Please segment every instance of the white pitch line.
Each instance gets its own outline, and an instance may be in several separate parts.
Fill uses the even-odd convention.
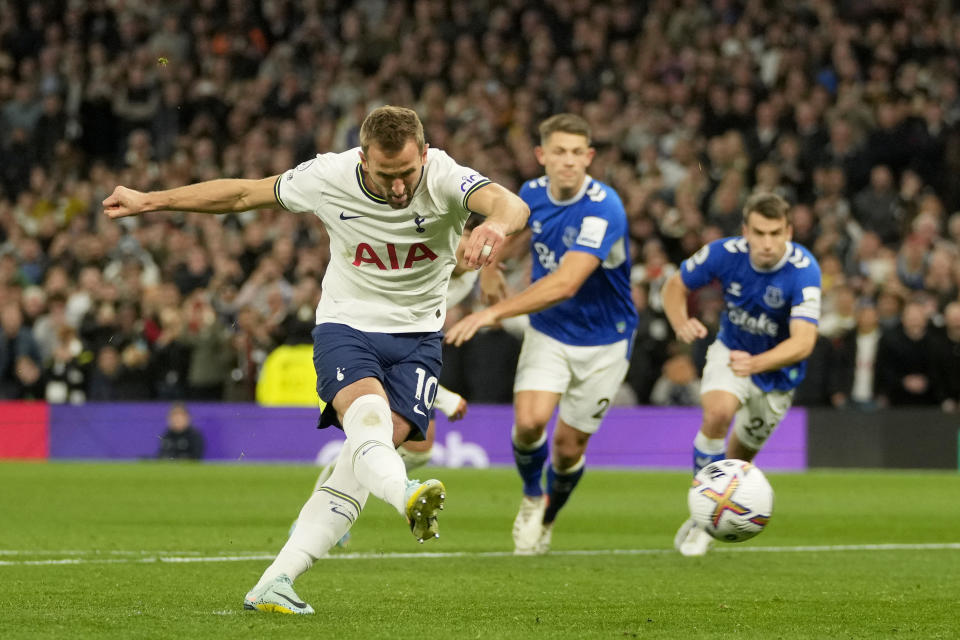
[[[167,550],[163,551],[127,550],[8,550],[0,549],[0,556],[33,555],[51,555],[72,556],[77,555],[81,556],[92,555],[115,556],[139,556],[165,554],[188,555],[199,555],[203,552],[197,551],[189,551]]]
[[[95,564],[213,563],[226,562],[265,561],[275,559],[274,553],[256,552],[227,555],[202,556],[197,552],[141,552],[57,551],[0,550],[0,555],[72,555],[76,557],[52,559],[24,559],[0,561],[0,566],[45,566]],[[960,550],[960,543],[892,543],[884,544],[804,546],[724,546],[715,548],[713,552],[728,553],[765,553],[894,551]],[[409,559],[435,559],[509,557],[513,555],[511,551],[465,552],[448,552],[336,553],[322,559],[329,560]],[[659,555],[676,553],[671,549],[601,549],[597,550],[558,550],[549,552],[551,556]],[[113,553],[122,557],[102,557]]]

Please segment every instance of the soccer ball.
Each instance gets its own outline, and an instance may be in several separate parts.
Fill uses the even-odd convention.
[[[729,542],[739,542],[752,538],[762,531],[768,523],[772,514],[774,494],[771,486],[760,469],[748,462],[736,459],[725,459],[707,465],[696,474],[688,494],[688,503],[691,516],[695,522],[717,540]]]

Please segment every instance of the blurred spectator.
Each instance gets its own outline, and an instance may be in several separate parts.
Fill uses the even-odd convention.
[[[650,396],[650,400],[654,405],[669,406],[694,406],[699,404],[700,395],[699,390],[700,380],[692,359],[686,354],[678,354],[670,358],[663,364],[662,373],[654,384]]]
[[[661,372],[662,365],[666,359],[669,337],[669,329],[662,315],[658,316],[650,308],[648,300],[648,285],[642,281],[634,281],[631,288],[633,300],[638,313],[638,328],[626,381],[633,390],[639,402],[644,404],[648,403],[654,385]]]
[[[66,299],[61,293],[55,293],[48,298],[46,312],[35,320],[32,331],[39,348],[42,363],[48,363],[51,359],[55,346],[58,341],[61,330],[70,328],[66,320]]]
[[[936,401],[934,381],[930,376],[935,375],[938,344],[935,337],[928,329],[928,313],[923,301],[914,299],[907,302],[902,312],[900,325],[882,335],[877,348],[877,377],[876,384],[877,398],[879,406],[933,405]]]
[[[183,336],[185,343],[191,348],[187,378],[187,396],[194,400],[218,401],[223,398],[224,388],[230,369],[230,333],[218,318],[211,304],[201,292],[188,299],[185,303],[186,326]]]
[[[42,376],[42,371],[37,361],[29,355],[19,355],[14,365],[16,385],[16,389],[12,397],[21,400],[45,400],[45,383]]]
[[[893,253],[884,247],[878,234],[868,231],[863,233],[849,255],[845,267],[845,272],[859,282],[864,292],[875,296],[877,286],[889,281],[893,277],[895,268]]]
[[[837,338],[856,327],[856,299],[853,290],[845,285],[839,285],[831,290],[829,295],[824,300],[824,307],[819,326],[819,334],[829,339]]]
[[[251,402],[255,399],[256,382],[260,367],[274,346],[261,314],[254,307],[246,306],[238,312],[235,332],[230,339],[230,360],[228,365],[229,377],[225,385],[224,400],[235,402]]]
[[[496,4],[468,0],[431,13],[429,1],[406,14],[391,3],[257,3],[190,2],[167,5],[98,1],[83,3],[14,3],[4,12],[0,77],[0,306],[16,299],[41,348],[41,369],[48,370],[59,329],[66,325],[78,329],[94,348],[108,340],[140,366],[143,354],[186,377],[161,393],[189,398],[201,378],[207,397],[218,387],[193,341],[188,366],[172,365],[160,315],[173,306],[192,324],[184,299],[202,295],[210,302],[232,347],[223,350],[242,382],[226,384],[226,395],[250,388],[259,366],[251,356],[270,344],[306,341],[312,321],[304,279],[318,289],[330,257],[322,221],[279,211],[205,218],[161,212],[113,223],[101,216],[100,203],[115,183],[156,190],[216,176],[253,176],[357,144],[357,124],[370,107],[385,101],[417,107],[431,146],[445,149],[511,188],[540,175],[531,151],[537,142],[533,122],[552,111],[580,112],[593,124],[596,140],[595,177],[608,181],[622,194],[642,280],[648,288],[651,338],[639,334],[630,378],[645,403],[672,336],[661,332],[656,261],[674,265],[714,238],[740,233],[742,200],[758,188],[779,193],[793,202],[794,241],[813,250],[824,269],[825,301],[852,296],[876,304],[882,328],[898,324],[902,299],[908,291],[930,291],[938,314],[957,297],[960,212],[960,187],[949,177],[960,173],[960,107],[955,6],[949,2],[832,4],[823,2],[742,3],[518,2]],[[259,336],[234,324],[242,307],[253,306],[271,335]],[[397,62],[426,51],[421,64],[398,73]],[[29,285],[41,286],[48,308],[38,312],[40,296]]]
[[[312,278],[303,278],[295,285],[290,303],[284,310],[282,318],[274,324],[273,341],[278,344],[312,344],[312,337],[311,333],[315,325],[316,308],[320,298],[319,283]]]
[[[901,246],[897,259],[897,276],[900,282],[909,289],[916,291],[923,289],[929,257],[926,247],[918,235],[912,233]]]
[[[900,234],[901,222],[898,217],[902,210],[897,206],[898,198],[892,173],[887,165],[878,165],[871,168],[869,185],[857,193],[853,201],[853,214],[865,231],[875,233],[885,243],[895,243],[899,238]]]
[[[187,383],[192,351],[191,347],[185,333],[183,314],[178,306],[167,306],[160,311],[159,320],[160,332],[154,343],[150,367],[156,399],[178,400],[187,398]]]
[[[833,339],[833,355],[828,373],[831,404],[835,407],[845,407],[850,405],[862,408],[875,408],[875,384],[877,368],[877,356],[881,333],[878,323],[877,310],[871,303],[858,306],[856,313],[856,327]]]
[[[81,269],[77,281],[77,288],[67,297],[66,308],[67,321],[71,326],[79,327],[85,315],[93,308],[100,295],[100,288],[102,284],[101,270],[94,266],[86,266]]]
[[[941,406],[944,411],[953,412],[960,410],[960,300],[947,305],[944,311],[944,343],[938,351],[937,365],[940,386],[939,393]]]
[[[120,381],[123,374],[119,354],[115,346],[108,344],[101,347],[96,353],[96,359],[90,377],[87,398],[92,401],[107,402],[125,400],[119,389]]]
[[[35,368],[41,360],[40,351],[31,331],[23,325],[22,313],[18,301],[9,301],[0,308],[0,399],[16,399],[20,397],[22,382],[20,378],[20,365],[27,361],[32,362]]]
[[[822,335],[818,335],[812,353],[807,359],[807,369],[804,379],[796,389],[793,400],[794,406],[830,406],[830,374],[831,360],[833,356],[833,346],[830,339]]]
[[[21,297],[21,309],[23,316],[23,324],[33,332],[36,339],[36,333],[35,329],[37,321],[46,313],[46,295],[43,289],[35,285],[31,285],[23,289]]]
[[[183,296],[188,295],[198,289],[205,288],[209,283],[213,275],[213,271],[209,264],[206,251],[199,247],[194,247],[189,252],[185,261],[178,264],[172,278]]]
[[[959,274],[960,260],[958,260],[958,248],[950,247],[942,247],[934,250],[930,253],[923,285],[923,289],[935,298],[937,308],[942,309],[949,303],[959,298],[957,274]]]
[[[900,322],[902,310],[904,304],[902,295],[897,287],[892,286],[880,290],[877,296],[877,321],[883,333],[890,332],[897,328]]]
[[[179,402],[171,405],[167,417],[167,428],[160,438],[161,442],[156,457],[160,459],[175,460],[201,460],[204,456],[205,443],[202,433],[193,425],[191,417],[185,405]]]
[[[49,404],[84,404],[87,399],[87,386],[88,368],[83,361],[91,356],[82,351],[82,346],[71,328],[63,327],[58,333],[49,363],[44,372],[45,389],[44,397]]]

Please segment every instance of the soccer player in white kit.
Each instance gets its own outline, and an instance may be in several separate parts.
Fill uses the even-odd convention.
[[[323,279],[314,332],[314,356],[320,398],[327,403],[320,424],[342,427],[347,440],[330,478],[308,500],[300,512],[297,527],[253,589],[244,597],[244,608],[306,615],[314,611],[293,591],[292,582],[330,549],[356,520],[370,492],[392,505],[406,520],[418,541],[438,536],[436,519],[446,493],[439,480],[409,481],[396,447],[406,440],[424,437],[440,371],[441,333],[445,315],[444,293],[456,262],[455,253],[464,224],[471,210],[487,217],[472,233],[464,256],[473,269],[491,263],[508,235],[523,228],[530,211],[516,195],[425,144],[422,124],[413,110],[386,105],[371,112],[361,124],[359,149],[319,155],[282,174],[259,180],[221,179],[146,194],[120,185],[102,202],[107,215],[114,218],[161,210],[225,213],[280,206],[295,212],[310,212],[322,219],[330,238],[331,259]]]
[[[821,295],[821,273],[816,259],[804,246],[793,244],[788,203],[776,194],[760,193],[750,196],[743,209],[742,236],[720,239],[708,244],[682,263],[681,267],[663,286],[664,311],[678,339],[688,344],[708,334],[701,321],[688,315],[687,304],[689,292],[718,280],[723,287],[726,306],[717,337],[708,350],[701,383],[702,424],[693,443],[694,473],[711,463],[728,457],[751,462],[791,406],[794,390],[804,378],[806,362],[817,340]],[[687,557],[705,555],[714,540],[690,518],[682,524],[674,539],[675,548]],[[735,428],[726,440],[731,421]]]
[[[630,290],[630,268],[626,214],[616,191],[586,173],[594,154],[588,122],[573,114],[556,114],[540,124],[541,145],[536,148],[537,159],[545,168],[546,176],[526,182],[519,195],[531,207],[529,243],[533,255],[532,284],[522,292],[461,320],[447,331],[446,341],[458,345],[471,338],[478,329],[523,314],[530,314],[530,326],[525,330],[514,387],[515,423],[511,436],[517,468],[523,484],[523,495],[512,533],[517,555],[545,554],[550,547],[555,519],[585,472],[587,441],[597,430],[627,371],[637,317]],[[551,451],[545,430],[559,404]],[[545,489],[543,485],[543,469],[549,456]]]

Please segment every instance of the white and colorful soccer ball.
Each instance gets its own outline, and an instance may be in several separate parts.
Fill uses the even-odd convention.
[[[688,494],[688,503],[691,516],[695,522],[717,540],[729,542],[740,542],[754,537],[766,527],[772,514],[774,495],[772,488],[762,471],[751,463],[736,459],[725,459],[707,465],[696,474]]]

